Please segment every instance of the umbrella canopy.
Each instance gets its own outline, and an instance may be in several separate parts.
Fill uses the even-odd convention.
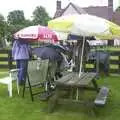
[[[54,31],[57,35],[59,41],[62,40],[62,41],[71,40],[79,40],[83,39],[83,36],[79,35],[72,34],[64,32],[56,31]],[[97,39],[93,36],[85,36],[85,39],[90,40],[94,40]]]
[[[120,38],[120,27],[117,25],[105,19],[95,16],[87,14],[83,14],[79,15],[77,14],[73,14],[75,15],[68,15],[57,18],[49,21],[48,23],[48,27],[56,31],[61,32],[62,32],[75,35],[86,36],[95,36],[101,39],[107,39]]]
[[[39,25],[35,25],[37,26],[30,26],[22,29],[14,34],[14,38],[20,38],[34,41],[39,40],[47,41],[45,40],[47,40],[53,43],[57,42],[58,40],[56,33],[47,27]]]
[[[48,59],[52,61],[62,61],[63,58],[62,55],[53,48],[45,46],[41,46],[43,47],[35,48],[33,50],[33,54],[34,54],[43,59]]]
[[[65,53],[67,51],[66,48],[58,44],[48,44],[50,45],[46,45],[46,46],[54,49],[59,52]]]

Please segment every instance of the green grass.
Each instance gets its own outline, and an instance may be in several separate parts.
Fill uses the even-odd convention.
[[[97,112],[96,116],[92,116],[86,113],[87,109],[85,107],[75,106],[73,105],[75,104],[67,105],[60,105],[56,108],[54,113],[50,114],[43,112],[41,110],[47,106],[47,102],[41,102],[37,97],[34,102],[31,102],[31,101],[28,90],[27,92],[26,90],[25,98],[22,98],[21,95],[17,95],[16,85],[14,82],[13,87],[13,97],[11,98],[8,97],[7,90],[7,86],[3,85],[0,85],[0,120],[111,120],[116,119],[114,120],[119,120],[120,112],[120,76],[111,76],[107,77],[101,77],[100,80],[96,81],[98,82],[100,86],[104,85],[110,88],[111,91],[109,96],[107,104],[103,107],[97,108]],[[4,76],[4,72],[0,72],[0,77]]]

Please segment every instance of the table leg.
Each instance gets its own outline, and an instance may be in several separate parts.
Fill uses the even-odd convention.
[[[49,100],[48,103],[48,111],[46,112],[51,113],[52,113],[57,105],[59,97],[59,89],[56,88],[55,93]]]
[[[79,98],[79,91],[77,87],[76,92],[76,100],[80,99]]]
[[[94,80],[93,78],[92,83],[95,88],[97,92],[99,92],[99,88],[97,83],[95,79]]]

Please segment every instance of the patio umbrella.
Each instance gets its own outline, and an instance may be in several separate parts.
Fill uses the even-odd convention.
[[[54,49],[59,52],[65,53],[67,51],[66,48],[58,44],[48,44],[50,45],[46,45],[46,46]]]
[[[70,34],[82,36],[95,36],[101,39],[107,39],[120,38],[120,27],[112,22],[109,21],[105,19],[95,16],[87,14],[83,14],[79,15],[77,14],[73,14],[75,15],[68,15],[57,18],[49,21],[48,23],[48,27],[56,31]]]
[[[100,39],[107,39],[120,38],[120,27],[117,25],[105,19],[95,16],[87,14],[80,14],[82,15],[75,14],[71,14],[73,15],[68,15],[57,18],[49,21],[48,23],[48,27],[56,31],[65,33],[69,35],[69,34],[83,36],[83,43],[81,55],[81,59],[79,75],[80,77],[81,72],[83,57],[84,46],[85,40],[85,36],[95,36],[99,38]]]
[[[52,61],[62,61],[63,58],[61,54],[55,50],[53,49],[55,48],[51,48],[46,46],[41,46],[43,47],[33,48],[33,54],[34,54],[43,59],[48,59]]]
[[[46,42],[47,41],[53,43],[57,42],[58,40],[56,33],[49,28],[45,26],[37,25],[35,26],[30,26],[22,29],[14,34],[14,38],[20,38],[25,40],[38,41],[45,41]]]

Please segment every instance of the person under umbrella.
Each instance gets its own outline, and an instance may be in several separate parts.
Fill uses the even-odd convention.
[[[96,72],[99,73],[102,71],[106,74],[104,75],[109,75],[109,61],[110,57],[108,52],[102,51],[93,51],[89,52],[89,53],[87,57],[88,60],[94,60],[95,62],[95,64]]]
[[[16,39],[18,40],[14,40],[12,50],[12,56],[13,58],[16,62],[17,68],[21,70],[18,71],[18,76],[19,84],[22,85],[24,84],[26,77],[28,64],[28,60],[29,60],[32,53],[31,50],[32,52],[30,45],[29,47],[28,43],[20,39]]]

